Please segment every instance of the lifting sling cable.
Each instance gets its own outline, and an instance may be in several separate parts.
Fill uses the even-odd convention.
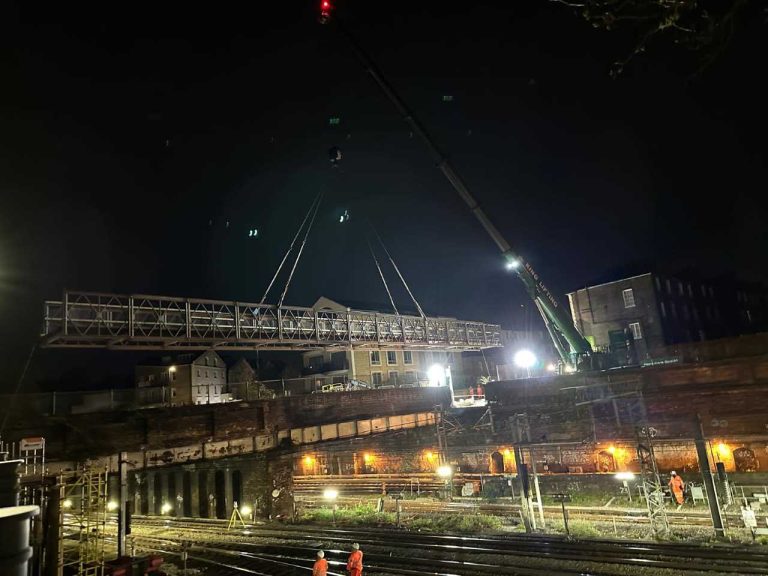
[[[386,254],[411,299],[415,305],[421,317],[426,319],[426,316],[417,300],[414,296],[395,262],[387,249],[378,233],[372,225],[371,226],[382,248]]]
[[[368,246],[386,291],[390,301],[393,309],[396,315],[399,315],[399,312],[395,304],[387,283],[384,276],[373,248],[371,244],[369,239],[367,239]]]
[[[282,305],[291,281],[306,244],[308,236],[320,207],[324,193],[322,191],[319,195],[314,207],[314,211],[305,232],[303,240],[298,252],[292,268],[278,303],[278,308]]]
[[[322,193],[318,193],[312,203],[296,233],[292,241],[279,266],[267,288],[259,304],[264,304],[268,294],[277,278],[290,253],[291,253],[296,242],[301,232],[310,216]]]
[[[491,377],[489,368],[487,360],[484,353],[484,351],[481,347],[481,352],[483,360],[485,367],[486,373],[489,378]]]

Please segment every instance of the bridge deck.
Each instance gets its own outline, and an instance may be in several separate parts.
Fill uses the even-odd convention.
[[[424,349],[477,350],[501,346],[499,325],[451,319],[410,316],[352,310],[340,312],[298,307],[146,295],[129,295],[66,291],[62,301],[46,301],[43,347],[106,348],[121,350],[199,350],[212,349],[253,350],[299,350],[331,348]]]

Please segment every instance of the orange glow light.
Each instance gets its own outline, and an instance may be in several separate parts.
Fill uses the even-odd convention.
[[[717,450],[720,456],[723,457],[727,457],[730,453],[730,449],[727,444],[721,442],[717,446]]]
[[[425,455],[426,459],[429,461],[430,461],[434,460],[435,456],[435,454],[431,451],[427,451]]]
[[[505,457],[509,457],[511,453],[509,449],[507,448],[508,449],[504,449],[503,454]]]
[[[305,456],[303,460],[305,465],[307,466],[311,466],[314,462],[314,458],[312,456],[308,455],[306,456]]]
[[[369,463],[373,460],[373,456],[372,455],[368,453],[364,453],[363,457],[364,461],[367,465]]]
[[[608,448],[608,452],[611,454],[615,454],[616,452],[616,447],[612,445]]]

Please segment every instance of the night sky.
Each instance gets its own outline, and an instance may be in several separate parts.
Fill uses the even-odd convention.
[[[505,271],[496,248],[434,165],[422,142],[414,136],[338,36],[316,22],[313,0],[305,2],[94,4],[6,4],[0,22],[0,389],[12,389],[40,329],[43,299],[59,299],[64,288],[258,301],[314,196],[323,190],[326,197],[285,303],[308,306],[319,296],[381,303],[388,301],[365,243],[369,219],[380,233],[427,313],[520,326],[528,301],[518,280]],[[657,266],[672,270],[695,267],[707,276],[733,272],[746,279],[765,280],[766,248],[764,197],[768,90],[764,78],[768,36],[761,13],[739,19],[731,42],[703,72],[697,57],[661,39],[612,80],[609,66],[631,49],[633,31],[597,31],[564,6],[542,0],[503,2],[360,2],[338,7],[350,27],[433,135],[504,234],[535,267],[558,297],[587,283]],[[78,370],[92,379],[130,374],[128,355],[108,352],[81,353],[40,351],[35,354],[27,384]],[[343,151],[340,168],[330,166],[327,150],[336,145]],[[407,294],[397,288],[396,301],[408,308]],[[344,209],[352,215],[348,223],[337,222]]]

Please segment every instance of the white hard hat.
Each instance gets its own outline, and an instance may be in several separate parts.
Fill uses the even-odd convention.
[[[676,471],[671,471],[671,475],[677,475]]]
[[[317,557],[319,558],[323,558],[324,556],[324,552],[321,550],[317,552]]]
[[[353,543],[352,546],[353,549],[358,550],[360,547],[358,543]]]

